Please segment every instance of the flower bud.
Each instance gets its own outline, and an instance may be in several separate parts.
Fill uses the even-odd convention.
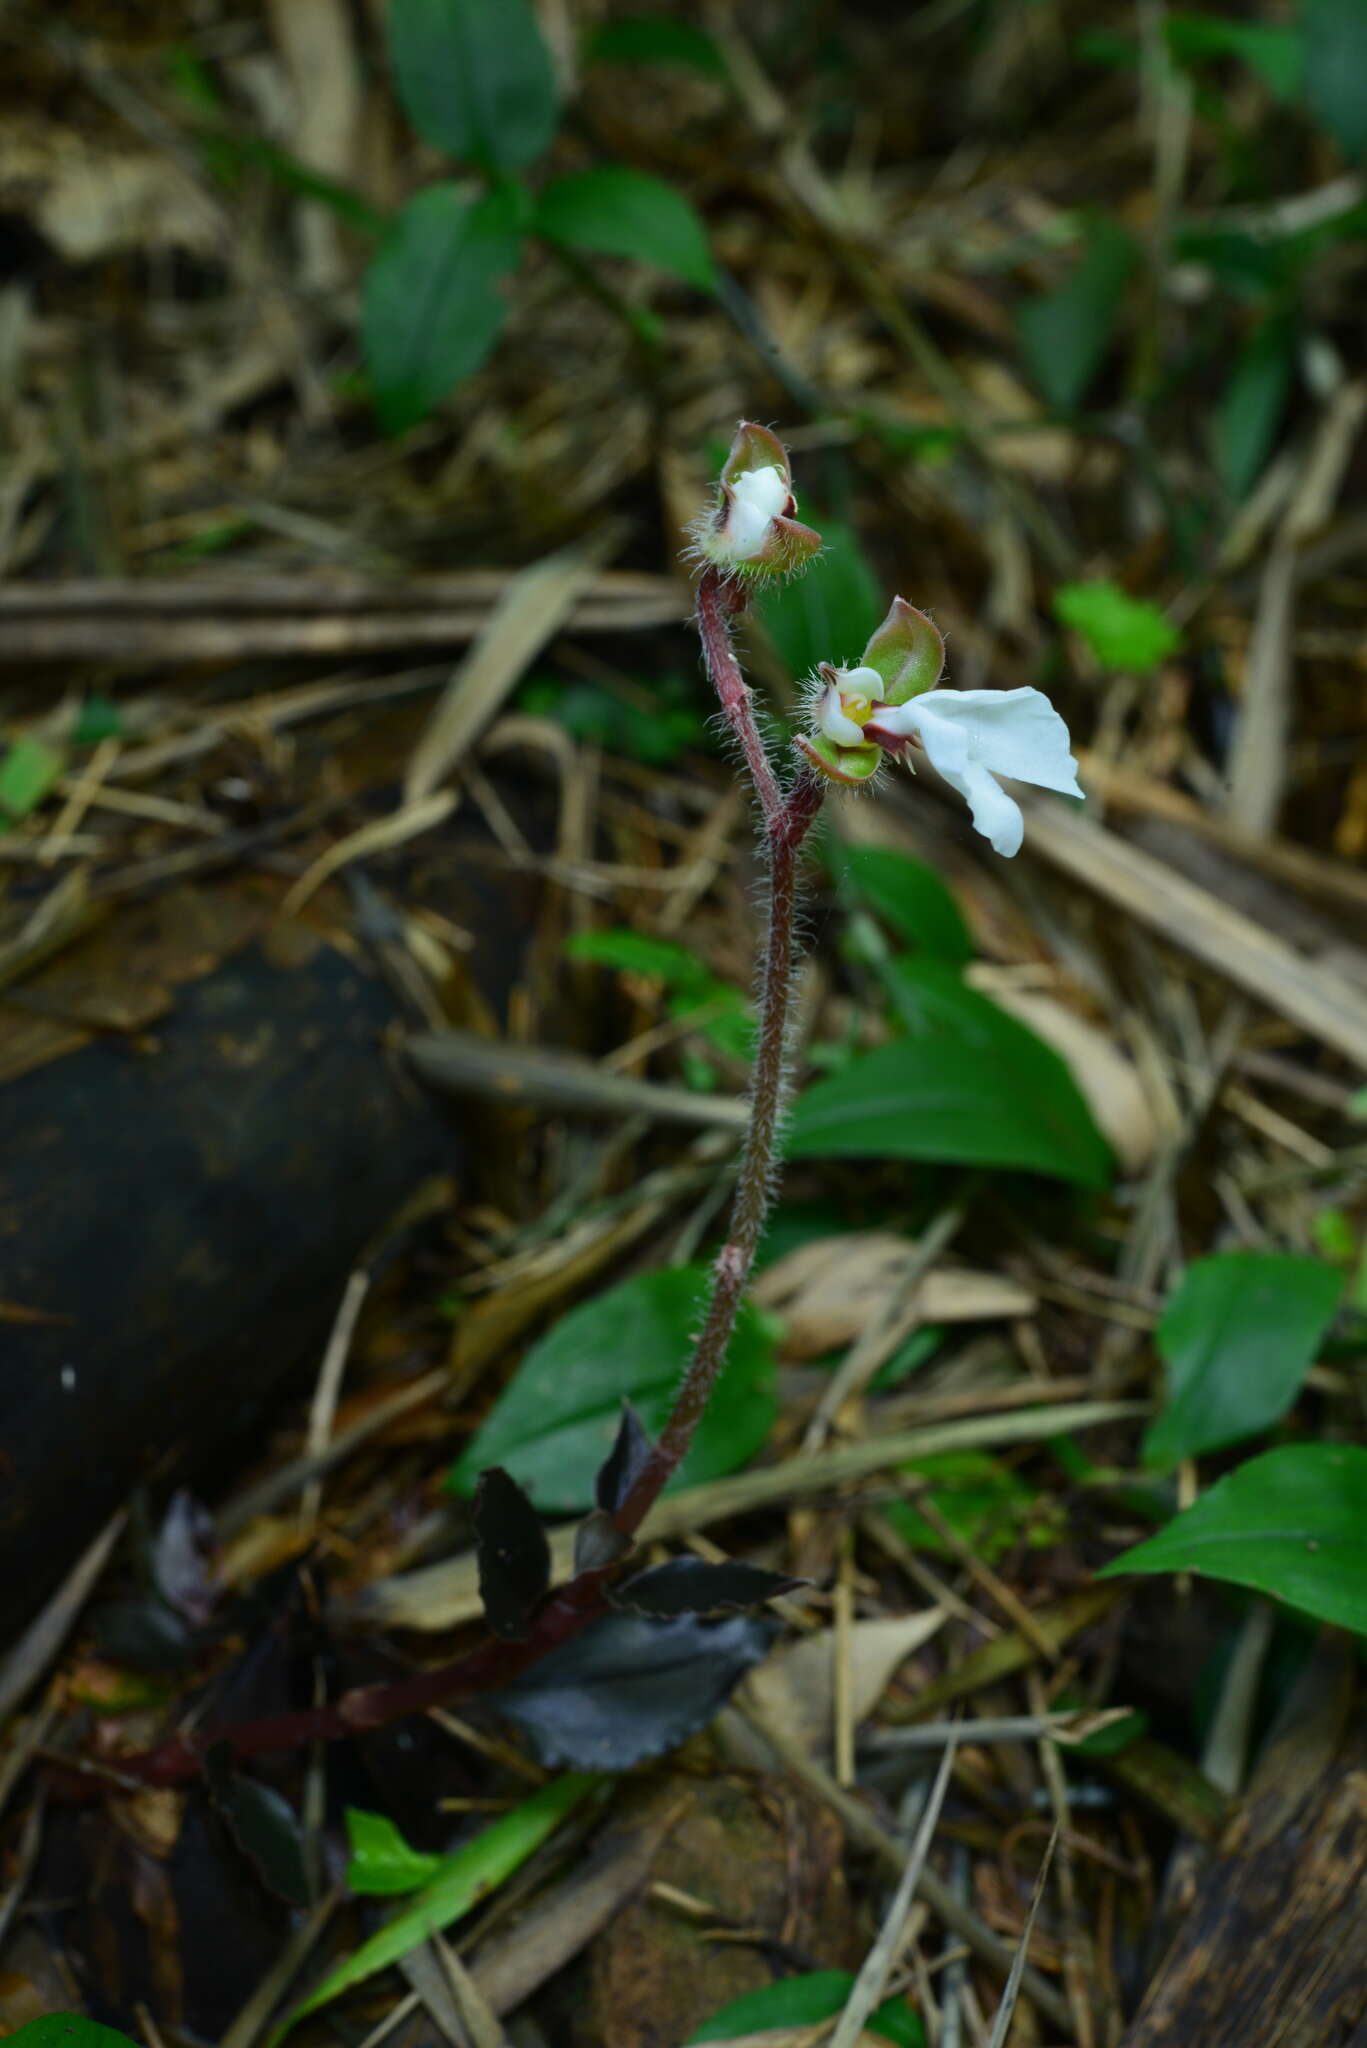
[[[705,561],[730,574],[748,577],[790,574],[804,566],[821,548],[820,536],[796,520],[789,459],[781,443],[769,430],[751,422],[742,422],[720,474],[718,501],[714,512],[703,517],[694,531],[698,553]]]

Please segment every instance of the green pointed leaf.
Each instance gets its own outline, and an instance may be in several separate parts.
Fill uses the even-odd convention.
[[[549,182],[541,192],[534,219],[535,228],[551,242],[571,249],[641,261],[666,272],[708,293],[715,289],[715,271],[703,223],[688,199],[663,180],[624,166],[605,166],[564,175]]]
[[[275,2048],[299,2019],[410,1953],[437,1931],[442,1931],[497,1889],[604,1780],[595,1775],[567,1774],[542,1787],[530,1800],[497,1820],[443,1862],[438,1874],[413,1900],[349,1956],[333,1967],[314,1991],[294,2007],[270,2037],[269,2048]]]
[[[1248,1461],[1216,1483],[1168,1527],[1107,1565],[1099,1576],[1190,1571],[1270,1595],[1315,1618],[1367,1635],[1367,1448],[1346,1445],[1314,1444],[1276,1448]]]
[[[726,79],[727,67],[716,42],[701,29],[687,21],[641,16],[625,16],[602,24],[589,35],[584,52],[584,63],[635,64],[666,64],[683,66],[713,78]]]
[[[77,2014],[53,2013],[33,2020],[6,2036],[6,2048],[137,2048],[127,2035]]]
[[[694,1265],[638,1275],[573,1310],[528,1352],[512,1381],[447,1480],[453,1492],[470,1494],[483,1467],[499,1463],[530,1491],[541,1513],[572,1512],[594,1506],[596,1473],[618,1437],[622,1400],[630,1399],[648,1433],[658,1433],[671,1409],[709,1282],[707,1268]],[[696,1484],[734,1471],[758,1451],[770,1432],[776,1411],[773,1389],[774,1345],[767,1320],[755,1308],[743,1304],[722,1374],[685,1460],[670,1486]]]
[[[1091,1188],[1105,1187],[1111,1172],[1111,1153],[1063,1060],[1028,1028],[960,980],[956,972],[937,961],[902,957],[887,970],[889,991],[912,1035],[856,1059],[841,1071],[804,1089],[793,1109],[786,1148],[789,1157],[896,1157],[1037,1171]]]
[[[767,2032],[809,2027],[838,2015],[844,2009],[855,1981],[851,1973],[839,1970],[822,1970],[780,1980],[731,2001],[712,2016],[690,2036],[687,2046],[738,2039]],[[887,1999],[866,2021],[867,2031],[902,2048],[924,2048],[925,2035],[921,2022],[901,1996]]]
[[[852,889],[902,942],[951,966],[965,966],[973,956],[973,943],[958,903],[936,870],[928,864],[890,848],[851,845],[836,856]]]
[[[351,1854],[347,1870],[347,1884],[352,1893],[359,1895],[399,1895],[409,1893],[430,1882],[441,1871],[442,1857],[413,1850],[393,1822],[386,1816],[348,1807],[344,1815]]]
[[[1317,1260],[1285,1254],[1238,1251],[1193,1262],[1166,1306],[1154,1340],[1168,1368],[1168,1402],[1145,1436],[1142,1458],[1149,1467],[1165,1469],[1186,1458],[1247,1438],[1275,1424],[1292,1405],[1333,1319],[1342,1288],[1341,1275]]]
[[[1304,69],[1302,36],[1296,26],[1289,23],[1240,22],[1205,13],[1172,12],[1163,25],[1169,49],[1178,62],[1190,67],[1204,61],[1235,58],[1257,75],[1276,99],[1292,102],[1301,90]]]
[[[1295,331],[1293,322],[1280,312],[1261,322],[1241,349],[1215,411],[1211,431],[1214,456],[1222,481],[1233,499],[1242,500],[1258,478],[1270,453],[1286,404],[1295,363]]]
[[[558,116],[553,67],[534,12],[526,0],[390,0],[386,21],[391,62],[399,95],[418,134],[454,159],[504,171],[525,168],[544,153],[553,138]]]
[[[46,797],[64,770],[65,760],[62,752],[33,735],[23,734],[14,741],[0,763],[0,830],[6,819],[17,822],[31,813]]]
[[[1355,160],[1367,154],[1367,7],[1362,0],[1302,0],[1301,25],[1303,38],[1307,93],[1312,112],[1349,158]]]
[[[1182,646],[1181,635],[1152,603],[1134,598],[1114,583],[1101,579],[1060,585],[1053,594],[1053,611],[1061,623],[1080,634],[1099,663],[1108,669],[1146,675]]]
[[[1100,367],[1120,313],[1124,292],[1138,255],[1131,237],[1108,217],[1102,217],[1090,226],[1081,257],[1065,283],[1022,307],[1017,314],[1017,330],[1023,355],[1037,385],[1051,404],[1061,411],[1070,411],[1082,400]]]
[[[401,209],[366,274],[363,299],[363,332],[366,356],[382,423],[390,433],[400,433],[420,420],[459,382],[482,364],[503,322],[507,308],[501,286],[517,267],[520,251],[514,200],[502,192],[471,201],[454,183],[442,183],[420,192]]]

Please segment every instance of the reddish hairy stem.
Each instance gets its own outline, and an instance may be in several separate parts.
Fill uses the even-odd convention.
[[[707,1314],[674,1406],[656,1447],[614,1519],[623,1535],[633,1536],[686,1454],[721,1370],[756,1252],[768,1201],[784,1087],[788,1002],[792,975],[799,849],[821,806],[825,783],[809,769],[800,768],[786,796],[781,792],[756,724],[751,699],[732,649],[727,620],[745,601],[744,591],[709,568],[699,583],[698,621],[705,659],[730,724],[741,742],[764,812],[770,871],[769,913],[750,1117],[726,1243],[717,1258]],[[164,1786],[195,1777],[207,1749],[224,1741],[237,1759],[334,1740],[506,1685],[605,1611],[608,1570],[582,1573],[545,1602],[521,1643],[490,1638],[460,1659],[392,1683],[354,1689],[331,1703],[175,1739],[152,1752],[118,1761],[122,1776]]]
[[[724,713],[743,750],[746,764],[760,801],[767,825],[779,814],[783,797],[756,721],[752,695],[742,673],[731,642],[729,618],[744,608],[747,599],[744,588],[711,566],[703,571],[698,588],[696,619],[705,663]]]

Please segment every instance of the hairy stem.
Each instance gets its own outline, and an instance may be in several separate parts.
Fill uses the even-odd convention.
[[[724,713],[743,750],[746,764],[761,804],[766,824],[771,824],[783,805],[777,779],[756,721],[752,696],[741,670],[731,642],[729,619],[747,602],[744,588],[711,566],[703,571],[698,588],[696,617],[705,664]]]
[[[786,794],[781,791],[755,720],[750,695],[731,646],[727,618],[744,605],[745,591],[708,569],[700,581],[698,618],[705,659],[729,722],[739,738],[764,812],[769,868],[769,909],[750,1117],[726,1243],[717,1258],[706,1316],[671,1415],[644,1469],[614,1518],[623,1535],[633,1536],[686,1454],[721,1370],[755,1255],[771,1190],[784,1089],[788,1010],[793,964],[800,846],[820,810],[825,784],[813,771],[801,767]],[[605,1610],[608,1569],[583,1572],[543,1604],[523,1641],[488,1640],[449,1664],[393,1682],[355,1689],[332,1703],[173,1739],[155,1751],[119,1761],[123,1777],[165,1786],[195,1777],[209,1748],[223,1741],[237,1760],[344,1737],[508,1684],[520,1673],[572,1638]],[[88,1793],[90,1787],[68,1780],[73,1797]]]

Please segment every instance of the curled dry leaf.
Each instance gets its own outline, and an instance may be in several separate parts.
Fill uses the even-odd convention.
[[[835,1629],[824,1629],[775,1652],[746,1682],[764,1720],[784,1732],[812,1754],[829,1747],[835,1724]],[[947,1617],[947,1609],[937,1606],[909,1616],[856,1622],[850,1633],[851,1693],[855,1723],[868,1717],[900,1665],[934,1636]]]
[[[757,1305],[778,1312],[784,1323],[782,1354],[789,1359],[817,1358],[852,1343],[872,1319],[877,1319],[900,1289],[909,1263],[917,1255],[915,1242],[891,1232],[845,1233],[801,1247],[762,1272],[750,1292]],[[956,1267],[940,1267],[927,1274],[908,1309],[919,1322],[939,1323],[1011,1318],[1033,1314],[1038,1300],[1028,1288],[1003,1276]]]

